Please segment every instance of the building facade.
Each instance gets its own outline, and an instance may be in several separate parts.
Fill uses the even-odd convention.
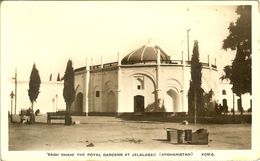
[[[105,64],[101,63],[97,65],[90,64],[89,61],[86,61],[86,66],[75,69],[75,99],[72,105],[71,110],[72,114],[77,115],[118,115],[126,113],[136,114],[146,112],[188,113],[188,93],[191,76],[190,71],[190,62],[183,60],[173,60],[158,46],[145,45],[138,48],[122,58],[118,55],[117,61]],[[238,105],[239,97],[233,94],[230,83],[220,79],[222,69],[219,69],[216,60],[212,63],[208,57],[208,62],[202,63],[202,88],[206,94],[212,89],[213,95],[211,102],[215,101],[222,105],[226,103],[230,112],[233,108],[238,112]],[[34,110],[38,109],[43,113],[65,110],[66,107],[62,92],[63,92],[63,81],[45,81],[41,83],[40,93],[34,105]],[[28,95],[29,81],[17,81],[17,93],[16,112],[15,109],[15,99],[10,99],[8,103],[10,113],[11,111],[11,102],[13,106],[13,112],[18,114],[20,110],[29,108],[31,105]],[[251,97],[248,93],[242,96],[242,106],[245,111],[251,108],[252,104]],[[15,84],[14,80],[9,80],[10,93],[15,91]],[[210,110],[215,110],[213,106]]]
[[[190,62],[183,60],[173,60],[158,46],[145,45],[133,51],[121,59],[119,53],[117,62],[95,65],[90,65],[87,60],[86,67],[75,69],[75,82],[76,96],[72,111],[91,115],[92,114],[111,114],[136,113],[151,112],[188,113],[188,93],[190,81]],[[207,63],[202,63],[202,89],[206,92],[213,91],[213,100],[219,101],[220,77],[218,72],[216,58],[214,63],[212,63],[209,58]]]

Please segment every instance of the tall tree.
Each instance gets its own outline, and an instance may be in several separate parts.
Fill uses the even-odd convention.
[[[31,107],[33,111],[33,107],[34,103],[36,100],[39,94],[39,92],[41,81],[38,70],[37,69],[35,64],[34,64],[32,69],[30,77],[29,86],[28,94],[31,102]]]
[[[242,108],[242,102],[241,95],[245,93],[250,93],[251,95],[251,82],[252,78],[251,73],[251,54],[252,50],[251,43],[251,6],[238,6],[236,10],[236,12],[239,16],[236,22],[235,23],[231,22],[228,29],[229,29],[229,34],[226,39],[223,40],[223,49],[228,50],[226,49],[236,50],[236,54],[235,58],[232,63],[232,65],[225,66],[224,68],[224,72],[225,74],[220,78],[224,79],[228,79],[230,80],[230,84],[232,84],[232,90],[236,95],[240,97],[240,102],[239,108]],[[243,109],[239,111],[241,111],[241,116],[243,113]]]
[[[41,81],[38,70],[37,69],[35,63],[34,63],[31,73],[30,77],[29,86],[28,95],[31,102],[31,109],[28,110],[28,111],[30,114],[30,123],[34,123],[35,121],[35,117],[33,107],[34,109],[34,103],[36,100],[39,94],[39,92]]]
[[[193,53],[191,60],[191,78],[189,91],[188,95],[189,101],[189,114],[192,115],[202,115],[203,113],[203,90],[201,87],[202,82],[201,79],[202,75],[201,71],[202,69],[201,64],[199,60],[199,49],[198,42],[197,40],[194,42]]]
[[[63,78],[64,78],[64,83],[63,96],[66,103],[66,112],[65,121],[65,125],[71,125],[72,123],[71,113],[70,111],[71,105],[73,102],[75,97],[74,80],[74,70],[72,65],[72,61],[70,60],[68,60],[66,69],[65,74]]]
[[[57,80],[57,81],[61,81],[60,77],[60,73],[58,73]]]
[[[49,81],[52,81],[52,74],[50,74],[49,79]]]

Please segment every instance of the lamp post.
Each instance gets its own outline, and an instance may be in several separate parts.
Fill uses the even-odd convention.
[[[16,114],[17,98],[17,68],[15,68],[15,77],[11,78],[15,80],[15,94],[14,92],[15,100],[15,106],[14,104],[15,108],[14,113]]]
[[[54,112],[57,112],[57,106],[58,102],[57,104],[58,100],[58,94],[56,94],[56,111]]]
[[[11,122],[13,122],[13,99],[15,95],[13,92],[13,90],[10,95],[11,99]]]
[[[53,108],[53,113],[54,111],[54,106],[55,98],[52,98]]]
[[[187,42],[188,56],[188,64],[190,60],[189,51],[189,33],[191,29],[188,29],[187,32]]]

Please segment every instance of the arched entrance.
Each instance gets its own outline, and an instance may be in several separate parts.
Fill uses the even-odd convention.
[[[178,94],[175,90],[171,89],[166,92],[167,94],[165,100],[165,108],[167,112],[179,112],[179,99]]]
[[[77,94],[76,101],[76,105],[75,112],[78,114],[82,114],[83,112],[83,95],[81,92]]]
[[[144,96],[140,95],[136,95],[135,97],[134,95],[134,112],[144,112]]]
[[[112,91],[110,91],[107,95],[107,110],[106,108],[107,111],[105,112],[116,112],[116,100],[115,93]]]

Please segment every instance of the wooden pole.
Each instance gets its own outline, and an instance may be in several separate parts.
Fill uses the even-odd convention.
[[[17,100],[17,68],[15,68],[15,111],[14,112],[16,116],[16,114]]]
[[[235,96],[233,92],[233,120],[235,124]]]
[[[194,113],[194,123],[196,126],[197,120],[197,103],[196,99],[197,101],[196,95],[196,91],[194,91],[194,103],[195,101],[194,108],[195,112]]]
[[[188,51],[187,49],[188,53],[188,64],[190,60],[189,51],[189,35],[190,29],[188,29],[187,32],[187,45]]]

